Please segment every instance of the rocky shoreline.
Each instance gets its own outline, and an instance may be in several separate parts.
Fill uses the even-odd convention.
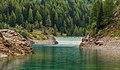
[[[0,29],[0,59],[2,57],[17,56],[23,55],[32,54],[34,53],[31,46],[33,44],[50,44],[51,45],[58,44],[58,43],[54,37],[55,36],[50,36],[48,40],[30,40],[26,39],[21,35],[12,30],[6,29]]]
[[[112,50],[110,49],[116,50],[120,50],[120,38],[119,37],[105,36],[106,37],[100,36],[95,38],[91,37],[89,35],[85,37],[80,45],[80,48],[93,49],[98,49],[105,50],[103,49]]]
[[[44,44],[53,45],[58,44],[58,43],[54,37],[55,36],[50,36],[48,40],[29,40],[34,44]]]
[[[6,29],[1,29],[0,32],[0,57],[16,56],[31,54],[33,54],[33,51],[31,47],[31,43],[26,39],[24,37],[17,33],[12,30]]]

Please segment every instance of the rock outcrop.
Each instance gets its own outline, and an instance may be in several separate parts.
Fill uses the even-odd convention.
[[[50,44],[51,45],[58,44],[58,43],[54,37],[55,36],[50,36],[48,40],[30,40],[35,44]]]
[[[118,49],[120,50],[120,37],[116,37],[106,36],[105,37],[101,36],[94,38],[93,38],[89,36],[88,38],[86,37],[85,37],[80,45],[81,48],[85,48],[96,49],[115,49],[113,50]]]
[[[5,29],[1,29],[3,30],[0,30],[0,57],[15,56],[24,55],[28,54],[32,54],[33,53],[30,42],[22,36],[21,35],[17,33],[12,30]]]

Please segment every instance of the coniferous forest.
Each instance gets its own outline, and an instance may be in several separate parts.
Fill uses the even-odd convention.
[[[98,32],[109,24],[113,19],[115,15],[119,14],[120,7],[119,0],[0,0],[0,27],[1,29],[8,28],[16,28],[16,31],[20,32],[26,36],[27,35],[29,35],[26,33],[32,32],[37,33],[33,31],[35,30],[42,31],[43,34],[52,34],[56,36],[58,35],[77,36],[83,36],[88,33],[93,32],[93,34],[97,33]],[[24,31],[19,31],[22,30]]]
[[[20,26],[27,30],[27,31],[32,32],[33,30],[37,30],[47,28],[53,28],[50,30],[53,30],[53,34],[51,31],[52,34],[57,35],[56,33],[58,32],[62,34],[67,34],[69,36],[80,36],[84,35],[85,28],[88,23],[89,25],[90,19],[90,8],[92,7],[92,3],[94,3],[94,0],[88,1],[90,0],[0,0],[0,28],[6,28]]]
[[[108,35],[113,34],[115,36],[120,36],[120,29],[119,31],[120,25],[120,0],[96,0],[92,7],[91,15],[90,18],[91,16],[90,20],[91,20],[89,25],[87,25],[86,30],[86,34],[91,34],[92,36],[101,35]]]
[[[120,70],[120,0],[0,0],[0,70]]]

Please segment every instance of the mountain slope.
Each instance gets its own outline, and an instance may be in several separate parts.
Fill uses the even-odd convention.
[[[104,49],[108,49],[106,50],[110,49],[114,50],[116,49],[120,49],[119,44],[120,46],[120,5],[119,0],[107,0],[103,1],[101,0],[97,0],[94,5],[93,10],[94,11],[98,11],[95,13],[93,13],[92,24],[89,25],[87,29],[88,33],[85,34],[87,34],[85,38],[84,38],[82,43],[81,43],[80,47],[85,48],[101,49],[103,50]],[[95,19],[93,18],[96,17]]]
[[[89,24],[90,19],[90,15],[91,7],[94,2],[94,0],[0,0],[0,24],[0,28],[6,28],[13,27],[13,28],[17,26],[15,25],[18,25],[22,27],[28,31],[28,32],[32,32],[34,30],[42,30],[44,35],[45,35],[47,31],[45,30],[48,28],[52,28],[49,30],[53,31],[48,34],[59,35],[77,36],[84,35],[85,28],[87,24]]]

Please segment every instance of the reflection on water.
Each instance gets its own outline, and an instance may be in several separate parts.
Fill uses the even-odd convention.
[[[83,37],[55,37],[58,43],[64,45],[80,45],[81,42]]]
[[[0,58],[0,70],[20,70],[22,66],[29,58],[29,57],[22,56],[20,57],[16,57],[4,58]]]
[[[93,50],[84,49],[80,49],[77,47],[67,47],[63,46],[65,47],[58,46],[54,47],[56,46],[50,46],[34,45],[34,50],[36,54],[29,56],[22,57],[16,58],[2,59],[0,59],[0,70],[120,70],[120,58],[119,54],[117,55],[114,50],[114,52],[109,51]]]

